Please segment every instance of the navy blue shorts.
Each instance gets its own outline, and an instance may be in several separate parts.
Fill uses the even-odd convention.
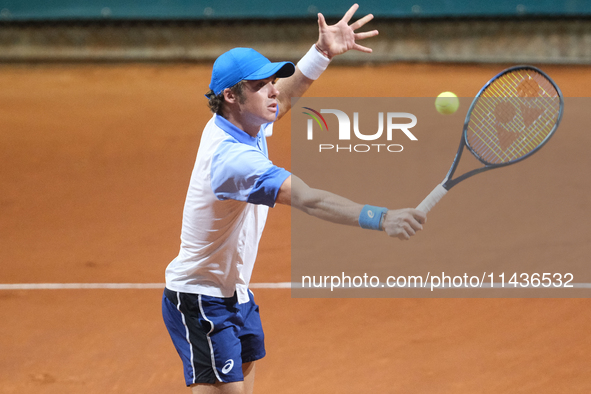
[[[249,303],[238,304],[236,295],[230,298],[220,298],[201,295],[175,292],[165,288],[162,300],[162,310],[164,321],[177,351],[183,362],[185,379],[187,386],[197,383],[207,383],[243,381],[242,364],[260,359],[265,356],[264,337],[258,308],[251,291]]]

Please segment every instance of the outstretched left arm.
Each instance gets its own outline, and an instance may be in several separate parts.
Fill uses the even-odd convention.
[[[350,25],[348,24],[352,17],[359,7],[358,4],[354,4],[347,12],[340,21],[333,25],[328,26],[322,13],[318,13],[319,38],[315,45],[318,55],[326,58],[326,64],[335,56],[342,54],[350,50],[356,50],[367,53],[371,53],[372,49],[359,45],[356,41],[378,35],[378,30],[360,33],[354,31],[360,28],[373,19],[373,15],[369,14]],[[296,71],[291,77],[279,79],[276,85],[280,93],[278,97],[280,104],[279,119],[291,109],[291,97],[301,97],[307,90],[315,79],[305,75],[299,67],[296,67]]]
[[[276,198],[276,203],[289,205],[315,217],[335,223],[356,226],[360,226],[359,216],[364,206],[343,197],[327,191],[311,188],[299,178],[292,174],[283,183]],[[402,240],[407,240],[417,232],[423,229],[423,225],[426,221],[426,214],[420,210],[409,208],[404,209],[388,210],[380,228],[392,237],[396,237]]]

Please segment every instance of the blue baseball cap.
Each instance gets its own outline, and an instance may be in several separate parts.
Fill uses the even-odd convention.
[[[233,86],[242,80],[258,80],[267,78],[275,75],[279,78],[283,78],[291,76],[295,71],[295,65],[291,62],[272,62],[252,48],[234,48],[218,57],[214,63],[212,73],[211,81],[209,87],[217,96],[225,89]]]

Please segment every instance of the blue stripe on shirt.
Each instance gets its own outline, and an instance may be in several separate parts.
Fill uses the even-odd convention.
[[[218,199],[223,200],[230,199],[257,204],[262,204],[273,207],[280,187],[290,174],[288,171],[276,166],[266,157],[264,153],[250,146],[229,138],[221,142],[213,156],[211,166],[211,188]]]
[[[280,187],[291,174],[286,170],[276,166],[270,168],[263,174],[259,177],[247,200],[249,203],[266,205],[270,207],[274,206]]]

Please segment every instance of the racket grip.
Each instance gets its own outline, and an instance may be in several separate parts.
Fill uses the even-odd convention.
[[[422,211],[426,213],[430,211],[441,199],[448,191],[441,185],[443,184],[438,184],[428,196],[418,205],[416,209]]]

